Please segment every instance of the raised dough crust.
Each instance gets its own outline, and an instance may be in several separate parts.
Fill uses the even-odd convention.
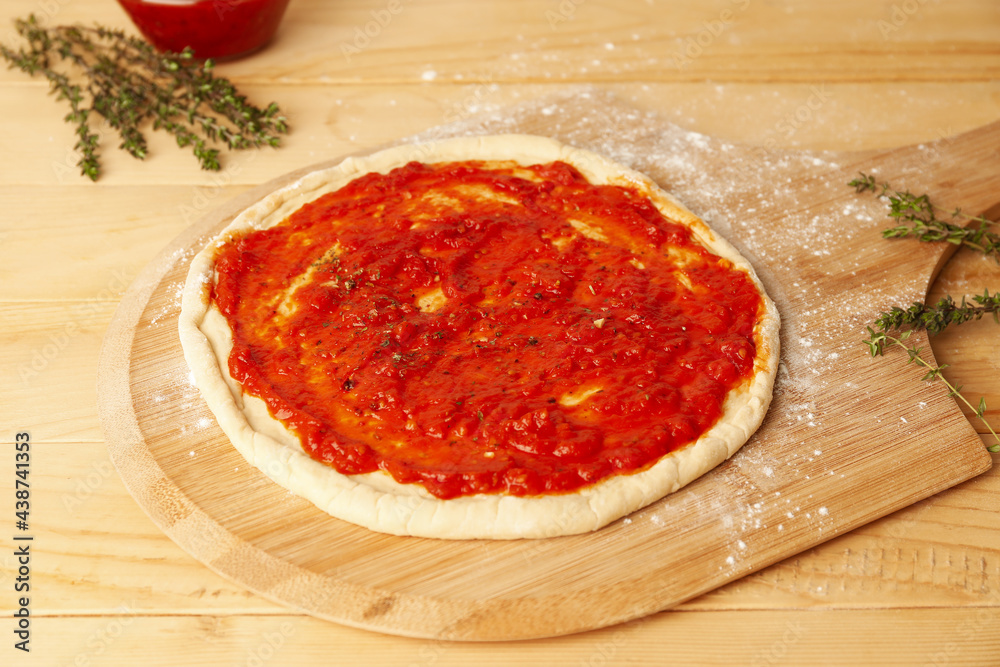
[[[454,539],[484,538],[489,539],[542,538],[592,531],[653,502],[691,482],[734,454],[759,426],[770,403],[779,354],[779,316],[748,262],[727,242],[645,176],[595,154],[530,134],[456,138],[427,144],[400,145],[362,158],[349,158],[332,168],[314,172],[266,197],[244,211],[193,259],[183,294],[179,330],[184,353],[196,383],[224,432],[244,458],[273,480],[333,516],[378,531],[392,534]],[[385,173],[410,161],[435,162],[467,160],[511,160],[526,165],[561,160],[574,166],[593,183],[626,184],[646,194],[668,218],[689,226],[702,244],[751,276],[759,289],[767,309],[756,330],[757,354],[753,379],[727,397],[722,418],[694,443],[668,455],[642,472],[611,477],[573,493],[536,497],[477,495],[445,500],[435,498],[418,485],[401,485],[382,472],[348,476],[310,458],[299,445],[297,438],[269,414],[262,400],[244,393],[228,372],[228,357],[232,344],[231,332],[222,314],[208,300],[208,285],[214,281],[214,258],[217,247],[236,234],[277,224],[308,201],[338,189],[359,176],[373,172]]]

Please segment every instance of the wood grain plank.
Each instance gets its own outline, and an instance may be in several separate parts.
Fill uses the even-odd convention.
[[[31,544],[31,615],[103,614],[126,601],[138,613],[185,613],[195,609],[202,613],[274,613],[279,610],[274,604],[224,580],[169,541],[131,499],[109,457],[103,442],[62,442],[50,440],[43,428],[30,429],[32,444],[30,535],[34,538]],[[0,586],[11,591],[19,566],[11,547],[0,554]],[[0,479],[0,491],[7,497],[14,497],[13,474]],[[0,599],[4,612],[9,616],[18,601],[13,594]]]
[[[116,303],[134,278],[164,245],[211,207],[244,190],[242,186],[227,186],[208,191],[192,186],[92,187],[85,185],[61,188],[16,186],[5,184],[0,187],[0,205],[6,213],[0,236],[0,302],[59,300],[76,303],[75,311],[85,313],[102,304]]]
[[[2,422],[6,429],[28,430],[37,438],[50,441],[69,440],[85,440],[95,443],[103,442],[96,412],[97,356],[107,325],[117,304],[110,300],[86,302],[0,303],[0,319],[4,324],[0,337],[0,405],[4,406]]]
[[[115,608],[126,599],[138,613],[255,614],[280,612],[284,609],[211,571],[170,541],[132,499],[111,463],[103,442],[52,441],[36,429],[31,432],[37,445],[33,495],[37,593],[32,610],[35,615],[96,614]],[[976,607],[996,596],[1000,565],[1000,518],[993,509],[1000,500],[1000,472],[995,468],[983,476],[681,605],[679,609],[705,611],[768,609],[829,609],[927,607]],[[0,558],[0,587],[14,580],[16,563],[9,552]],[[13,493],[13,479],[0,478],[0,495]],[[9,613],[14,600],[0,597],[0,608]],[[522,568],[528,561],[523,556],[511,561],[511,568]],[[276,538],[295,539],[298,534],[291,529]],[[527,556],[542,556],[547,549],[539,547]]]
[[[958,606],[979,604],[998,595],[995,583],[1000,572],[1000,519],[992,509],[1000,499],[1000,475],[995,468],[984,475],[844,535],[688,603],[684,608],[721,609],[738,600],[749,608],[767,608],[776,602],[802,608],[881,607],[886,600],[891,607]]]
[[[734,0],[666,5],[595,2],[541,5],[524,0],[487,7],[450,2],[402,4],[401,11],[379,31],[369,25],[380,5],[362,1],[323,8],[315,1],[289,13],[285,37],[302,41],[298,59],[268,60],[266,52],[251,70],[273,79],[300,80],[326,77],[332,80],[461,80],[469,78],[468,61],[457,54],[475,52],[478,65],[488,69],[492,81],[583,80],[593,81],[628,80],[664,81],[671,80],[753,81],[926,79],[951,75],[952,79],[986,78],[996,66],[996,45],[989,28],[1000,20],[995,7],[983,2],[960,2],[943,5],[920,5],[919,10],[896,20],[890,2],[859,3],[834,9],[821,3],[757,3]],[[308,49],[307,44],[324,38],[327,49]],[[838,10],[850,11],[854,21],[839,20]],[[366,44],[357,34],[366,30],[372,34]],[[880,20],[890,24],[889,32],[880,27]]]
[[[41,429],[32,429],[34,451],[32,511],[33,559],[32,583],[37,593],[32,596],[32,614],[102,613],[117,606],[122,599],[140,600],[143,611],[184,612],[191,609],[228,613],[275,613],[277,606],[219,577],[172,544],[131,499],[108,458],[103,442],[52,442]],[[0,583],[13,585],[18,563],[9,552],[0,561]],[[13,496],[13,481],[4,479],[3,492]],[[16,599],[2,601],[8,612]]]
[[[276,99],[290,119],[292,130],[279,149],[225,155],[221,172],[201,172],[193,158],[160,132],[149,132],[149,157],[140,163],[114,148],[119,144],[112,131],[102,129],[104,171],[97,188],[78,174],[72,129],[61,120],[67,110],[44,93],[44,87],[0,84],[0,148],[20,158],[0,163],[0,183],[7,185],[80,186],[76,196],[88,197],[100,187],[122,185],[185,186],[174,206],[189,225],[206,212],[206,199],[217,203],[229,186],[259,184],[298,168],[340,155],[382,145],[445,123],[486,116],[502,117],[508,106],[534,99],[547,100],[591,88],[569,84],[512,85],[487,82],[450,84],[310,85],[251,84],[244,89],[252,101],[263,104]],[[702,83],[604,83],[600,87],[632,105],[688,129],[728,141],[768,147],[837,150],[892,147],[942,139],[1000,119],[1000,80],[980,83],[901,83],[886,91],[883,84],[839,84],[827,82],[763,85],[712,82]],[[17,220],[32,220],[35,200],[17,197],[15,192],[4,201]],[[554,119],[571,113],[564,104],[550,107]],[[106,210],[128,210],[110,205],[104,195],[94,195]],[[733,113],[737,109],[754,109],[752,114]],[[0,220],[0,230],[12,228]]]
[[[994,37],[1000,14],[989,0],[971,0],[903,5],[891,1],[839,3],[835,8],[825,3],[725,0],[697,3],[536,2],[525,0],[486,4],[446,0],[411,2],[298,0],[290,6],[273,45],[249,59],[226,66],[236,78],[247,81],[413,83],[427,80],[465,82],[487,71],[492,82],[585,81],[731,81],[767,83],[797,81],[989,81],[1000,73],[1000,49]],[[0,22],[10,37],[10,19],[34,11],[54,22],[94,21],[134,30],[115,3],[84,4],[59,0],[43,3],[15,0],[0,7]],[[0,81],[16,81],[18,74],[1,71]],[[478,72],[470,71],[470,54],[474,54]]]
[[[32,651],[45,655],[49,665],[188,665],[192,667],[226,664],[248,665],[277,664],[377,665],[381,667],[415,667],[476,665],[506,667],[515,659],[518,665],[630,665],[656,667],[665,664],[703,667],[879,664],[889,667],[942,664],[973,667],[992,664],[1000,648],[1000,609],[996,605],[964,609],[724,612],[666,612],[639,621],[581,635],[528,642],[488,642],[469,644],[391,637],[337,626],[307,617],[280,615],[246,616],[150,616],[138,611],[125,597],[103,618],[73,616],[36,618]],[[6,643],[0,650],[0,659],[10,659],[14,650]]]
[[[978,405],[979,398],[985,399],[987,409],[983,415],[995,432],[1000,433],[1000,383],[994,379],[1000,377],[1000,355],[996,341],[1000,331],[996,321],[988,316],[983,319],[947,329],[939,335],[931,339],[930,344],[939,363],[947,365],[944,374],[954,385],[964,387],[963,392],[973,405]],[[926,303],[933,304],[948,294],[957,302],[964,296],[980,295],[987,289],[992,295],[1000,290],[1000,264],[996,260],[966,248],[957,251],[943,269],[927,294]],[[987,435],[987,429],[968,406],[960,403],[960,407],[980,433]],[[995,443],[994,439],[989,435],[989,443]]]

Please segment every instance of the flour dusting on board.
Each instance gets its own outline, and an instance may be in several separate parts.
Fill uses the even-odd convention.
[[[195,385],[194,378],[184,359],[177,339],[177,359],[164,374],[162,381],[157,384],[151,399],[154,404],[164,406],[155,419],[165,427],[185,437],[210,428],[215,424],[214,420],[204,417],[192,420],[181,417],[191,415],[204,408],[199,391]],[[170,280],[165,279],[158,298],[149,301],[145,317],[139,325],[176,340],[177,332],[176,322],[180,311],[186,276],[186,267],[200,248],[183,247],[155,259],[158,264],[167,267],[183,266],[185,270],[180,277]]]
[[[756,446],[754,438],[720,470],[728,496],[713,492],[719,482],[708,477],[632,516],[623,528],[671,530],[678,512],[708,513],[727,537],[730,548],[719,556],[719,567],[734,574],[745,570],[764,534],[786,538],[801,531],[828,536],[839,529],[835,504],[828,497],[781,491],[799,483],[808,488],[849,480],[828,434],[837,427],[845,438],[878,426],[851,419],[873,400],[865,382],[843,369],[868,369],[872,362],[862,341],[866,327],[884,309],[922,299],[921,283],[905,289],[882,278],[888,269],[881,231],[886,222],[886,205],[872,197],[857,197],[846,184],[855,175],[830,154],[774,151],[731,144],[672,125],[655,114],[635,109],[596,89],[584,88],[560,97],[526,101],[512,108],[483,109],[479,116],[433,130],[413,139],[426,140],[448,136],[517,132],[538,133],[595,152],[647,174],[725,237],[751,262],[782,315],[782,361],[767,422],[767,446]],[[831,299],[829,284],[835,280],[839,290]],[[827,445],[815,446],[825,436]]]
[[[780,310],[783,320],[782,387],[808,391],[810,382],[820,381],[849,356],[861,352],[864,327],[888,304],[908,304],[918,294],[899,294],[866,280],[868,270],[883,259],[875,242],[869,252],[846,255],[841,249],[862,236],[877,239],[887,209],[874,198],[850,199],[838,210],[817,210],[789,207],[806,181],[815,200],[836,199],[851,194],[838,164],[824,153],[789,153],[737,146],[671,125],[656,115],[623,104],[607,93],[589,87],[555,98],[546,98],[499,109],[418,135],[412,140],[428,140],[449,136],[512,132],[538,132],[579,147],[591,150],[647,174],[713,227],[751,261]],[[831,304],[818,284],[835,274],[843,282],[846,276],[848,288]],[[760,224],[779,216],[784,224]],[[789,410],[803,402],[788,403]],[[581,108],[592,110],[581,115]]]

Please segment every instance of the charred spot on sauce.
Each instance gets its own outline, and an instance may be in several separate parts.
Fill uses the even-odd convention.
[[[752,375],[756,350],[753,331],[763,304],[749,277],[701,247],[686,228],[665,218],[642,194],[621,186],[591,185],[570,165],[498,166],[471,161],[430,165],[413,163],[385,174],[369,174],[300,208],[280,224],[233,240],[218,251],[213,298],[234,329],[229,372],[251,394],[261,397],[315,458],[348,475],[383,470],[401,483],[418,483],[441,499],[484,492],[530,495],[571,492],[615,474],[636,472],[696,438],[718,420],[726,394]],[[286,292],[290,307],[274,308]]]

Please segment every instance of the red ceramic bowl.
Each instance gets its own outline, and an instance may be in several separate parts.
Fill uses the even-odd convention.
[[[290,0],[118,0],[144,37],[160,51],[180,51],[187,47],[192,48],[196,57],[218,59],[234,58],[251,53],[261,48],[273,37]]]

